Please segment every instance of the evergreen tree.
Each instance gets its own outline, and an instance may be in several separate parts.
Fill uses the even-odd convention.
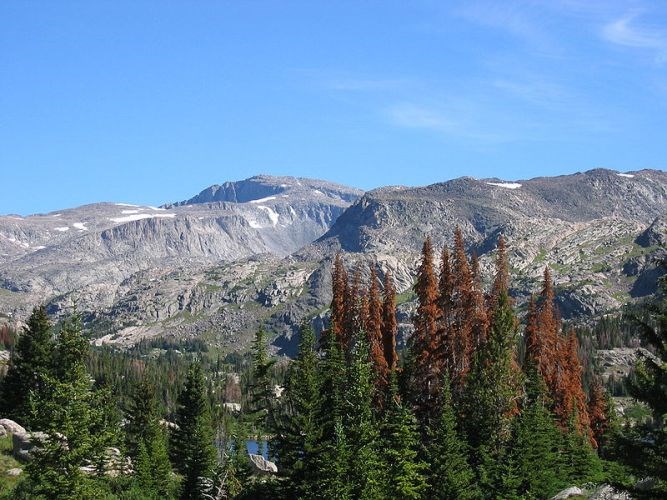
[[[202,499],[207,492],[206,481],[213,476],[216,462],[216,451],[213,441],[213,432],[206,393],[205,383],[200,363],[193,363],[189,370],[185,385],[178,398],[178,405],[175,421],[178,427],[172,432],[171,443],[172,459],[175,467],[184,477],[181,489],[181,498],[190,499]]]
[[[451,499],[453,498],[468,499],[478,498],[480,494],[475,483],[475,474],[468,461],[468,449],[465,441],[460,434],[457,427],[457,420],[453,405],[450,384],[447,374],[442,385],[441,406],[441,412],[438,420],[430,432],[427,451],[430,466],[429,475],[430,491],[429,498]]]
[[[366,327],[367,338],[370,349],[371,360],[374,373],[374,381],[377,388],[378,399],[380,398],[389,381],[389,370],[384,348],[382,327],[383,327],[382,317],[383,311],[375,266],[370,265],[370,282],[368,294],[368,315]]]
[[[369,350],[364,333],[360,332],[356,337],[351,354],[351,361],[348,372],[345,403],[344,407],[345,417],[343,421],[346,433],[346,441],[349,448],[352,461],[349,465],[349,479],[352,489],[351,493],[354,498],[367,499],[380,497],[382,493],[383,481],[382,475],[383,469],[378,447],[379,435],[377,426],[372,409],[374,390],[371,365],[369,361]]]
[[[417,311],[414,317],[414,331],[409,341],[409,357],[410,365],[406,366],[406,375],[411,388],[408,392],[415,407],[417,416],[423,428],[427,427],[435,414],[438,385],[437,380],[439,369],[435,355],[437,348],[437,321],[439,314],[437,303],[438,297],[438,284],[434,272],[432,240],[428,236],[423,245],[421,262],[417,275],[417,280],[414,288],[418,299]]]
[[[634,377],[628,382],[629,393],[636,399],[643,402],[650,408],[652,415],[651,421],[633,426],[627,425],[616,439],[615,456],[632,468],[639,478],[648,476],[654,479],[655,483],[649,491],[635,492],[644,496],[663,497],[667,494],[667,280],[663,276],[657,296],[652,302],[644,304],[639,309],[631,309],[626,312],[626,317],[655,352],[654,356],[642,355],[635,367]],[[667,266],[667,261],[663,261],[663,266]]]
[[[172,472],[167,447],[167,436],[160,423],[160,418],[154,386],[144,378],[135,388],[131,398],[127,414],[127,423],[125,427],[126,445],[130,456],[135,464],[135,476],[144,494],[149,494],[156,498],[170,498],[173,494],[173,487]]]
[[[343,420],[345,412],[344,407],[344,394],[347,388],[341,383],[346,380],[346,369],[340,344],[332,334],[326,332],[321,338],[321,347],[322,357],[318,365],[319,377],[319,403],[316,410],[316,421],[319,437],[316,452],[316,475],[319,492],[323,498],[344,499],[351,498],[351,485],[348,475],[350,463],[350,453]]]
[[[382,334],[384,351],[387,367],[390,372],[396,369],[398,365],[398,357],[396,349],[396,335],[398,330],[396,315],[396,289],[392,278],[391,271],[387,270],[384,281],[384,293],[382,309]]]
[[[54,346],[50,322],[43,306],[39,306],[34,309],[18,340],[10,359],[8,371],[0,386],[0,404],[2,415],[18,422],[28,429],[35,428],[34,423],[31,418],[28,400],[31,394],[37,398],[46,386],[45,378],[51,374],[52,362],[52,353]]]
[[[315,351],[315,336],[311,326],[305,323],[301,326],[299,351],[298,356],[291,366],[286,389],[282,397],[283,404],[281,417],[278,422],[272,449],[277,458],[280,474],[286,476],[292,496],[306,498],[317,494],[316,462],[317,450],[320,434],[316,419],[319,400],[319,391],[317,373],[318,360]]]
[[[562,433],[561,457],[561,477],[567,477],[570,483],[580,485],[590,482],[598,482],[604,479],[602,463],[592,446],[588,435],[582,434],[578,427],[578,421],[576,411],[570,418],[569,424],[566,432]]]
[[[381,433],[383,437],[383,453],[386,464],[386,476],[384,497],[389,498],[415,499],[421,498],[427,487],[425,474],[426,464],[419,459],[418,452],[420,445],[420,436],[417,429],[417,422],[412,412],[402,404],[398,396],[397,380],[394,372],[391,377],[389,395],[385,410],[385,415]]]
[[[256,333],[255,338],[252,344],[252,377],[248,389],[248,401],[246,412],[254,425],[257,433],[260,433],[265,430],[268,422],[268,416],[271,409],[272,399],[272,394],[270,380],[270,370],[273,364],[268,355],[266,333],[262,325]]]
[[[98,493],[92,480],[82,472],[82,467],[100,464],[107,447],[114,443],[116,424],[113,420],[113,413],[103,404],[107,398],[97,396],[93,390],[91,379],[85,364],[89,346],[88,339],[82,335],[80,317],[75,313],[65,321],[59,332],[56,347],[52,354],[52,361],[55,366],[51,375],[46,375],[44,390],[31,394],[29,402],[32,416],[31,421],[37,422],[44,436],[39,438],[34,456],[25,468],[29,476],[20,489],[30,497],[63,498],[94,498]]]
[[[347,313],[347,302],[349,285],[347,273],[343,264],[341,254],[337,253],[333,264],[332,275],[332,301],[330,306],[331,314],[331,330],[338,341],[341,347],[345,350],[349,340],[348,335],[345,329]]]
[[[527,385],[521,414],[515,421],[515,429],[509,459],[510,466],[506,482],[512,482],[513,491],[522,498],[549,498],[567,485],[567,479],[561,468],[559,449],[562,438],[561,434],[556,426],[554,416],[550,413],[545,384],[534,365],[530,365],[527,369]]]

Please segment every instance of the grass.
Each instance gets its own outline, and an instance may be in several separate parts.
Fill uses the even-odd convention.
[[[13,489],[20,479],[20,476],[17,477],[7,476],[7,471],[14,468],[22,468],[20,463],[12,457],[12,437],[10,435],[0,439],[0,494],[6,493]]]
[[[400,305],[404,303],[409,302],[416,299],[416,293],[411,289],[408,290],[396,296],[396,305]]]

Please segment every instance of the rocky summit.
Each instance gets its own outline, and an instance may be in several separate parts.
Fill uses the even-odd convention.
[[[650,169],[627,173],[598,169],[571,175],[520,180],[461,178],[424,187],[386,187],[365,192],[332,183],[302,178],[260,176],[210,187],[190,199],[157,207],[104,202],[43,215],[0,217],[0,313],[20,322],[35,303],[46,302],[51,313],[60,314],[76,300],[99,343],[131,344],[151,336],[199,337],[220,347],[243,347],[261,322],[278,334],[274,344],[281,352],[292,353],[294,331],[303,318],[312,318],[316,326],[324,324],[330,295],[330,263],[335,252],[342,251],[345,261],[375,263],[380,274],[391,268],[401,293],[399,315],[404,333],[409,331],[413,278],[423,240],[429,235],[437,246],[449,242],[456,226],[461,227],[470,251],[478,254],[483,272],[490,276],[497,236],[502,233],[507,239],[514,283],[512,292],[521,304],[536,289],[545,265],[552,267],[563,317],[582,321],[615,311],[626,302],[652,293],[667,252],[667,173]]]

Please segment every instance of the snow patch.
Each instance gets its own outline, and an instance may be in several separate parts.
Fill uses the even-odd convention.
[[[35,250],[41,250],[47,248],[44,246],[36,246],[32,248]]]
[[[61,227],[55,227],[54,229],[57,231],[61,232],[65,232],[69,230],[70,228],[67,226],[63,226]]]
[[[316,189],[313,192],[317,194],[323,195],[324,193],[323,194],[320,190]]]
[[[273,226],[276,226],[278,222],[279,218],[279,216],[274,210],[269,207],[265,206],[258,206],[258,208],[267,212],[267,214],[271,221]]]
[[[283,195],[280,197],[285,198],[289,198],[289,195]]]
[[[260,198],[262,199],[252,200],[248,202],[251,203],[255,204],[264,202],[276,199],[276,196],[268,196],[270,197]]]
[[[255,229],[259,229],[262,228],[261,224],[260,224],[253,220],[248,220],[249,226]]]
[[[121,213],[124,214],[134,214],[139,213],[140,210],[136,209],[133,209],[129,210],[122,210]]]
[[[158,211],[166,211],[166,209],[158,207],[151,206],[147,207],[151,209],[151,210]]]
[[[616,175],[620,177],[629,178],[633,178],[636,176],[632,174],[622,173],[617,173]]]
[[[80,231],[85,231],[89,229],[85,226],[85,223],[78,222],[72,224],[74,228],[79,230]]]
[[[523,186],[519,183],[499,183],[487,182],[486,184],[494,186],[501,187],[508,189],[517,189]]]
[[[282,188],[286,188],[289,186],[286,184],[280,184],[280,187]]]
[[[109,218],[112,222],[119,223],[123,223],[141,220],[144,219],[160,217],[167,218],[173,218],[176,214],[171,213],[167,214],[154,214],[145,213],[141,214],[137,214],[129,215],[122,217],[113,218]]]
[[[139,207],[139,205],[123,203],[116,203],[117,206],[132,207]]]
[[[59,217],[63,215],[60,213],[56,213],[58,214],[53,214],[50,216],[55,217]]]
[[[22,242],[13,237],[9,236],[11,237],[6,237],[8,241],[17,245],[23,248],[29,248],[29,244]]]

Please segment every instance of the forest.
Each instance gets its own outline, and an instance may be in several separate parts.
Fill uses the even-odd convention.
[[[21,333],[0,328],[0,344],[12,353],[0,384],[0,417],[20,424],[24,431],[0,438],[0,466],[9,463],[23,470],[17,477],[0,477],[0,498],[104,498],[137,499],[310,498],[357,499],[411,498],[474,499],[548,498],[571,486],[588,492],[605,485],[638,498],[663,498],[667,493],[667,284],[648,302],[627,306],[621,315],[584,328],[562,322],[550,269],[545,267],[542,286],[520,312],[512,295],[511,274],[503,236],[498,238],[494,276],[482,277],[477,256],[467,256],[461,231],[455,231],[452,247],[445,245],[437,257],[430,239],[425,240],[414,287],[418,302],[406,348],[397,349],[396,289],[390,271],[379,275],[377,265],[347,269],[338,254],[332,266],[332,298],[329,327],[317,335],[307,321],[301,326],[298,356],[292,361],[270,355],[269,333],[260,328],[248,354],[217,352],[196,340],[153,339],[126,350],[92,347],[78,312],[55,324],[38,305]],[[646,348],[628,380],[602,380],[593,361],[595,349],[633,344]],[[618,414],[612,396],[630,396],[645,408],[641,418]],[[23,435],[29,453],[18,463],[10,456],[18,435]]]

